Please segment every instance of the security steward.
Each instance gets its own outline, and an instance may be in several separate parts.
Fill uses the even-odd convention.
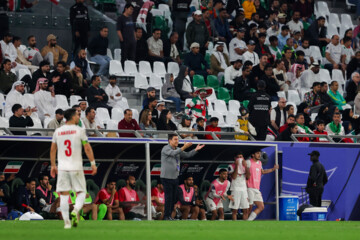
[[[90,28],[90,21],[88,13],[88,9],[84,4],[84,0],[76,0],[76,2],[70,9],[70,22],[72,30],[73,42],[74,43],[75,43],[73,51],[73,55],[75,56],[79,47],[81,47],[81,49],[85,49],[87,47]]]
[[[310,169],[306,190],[309,195],[310,203],[312,206],[317,207],[321,207],[322,194],[324,190],[324,185],[328,182],[328,178],[323,165],[319,162],[319,158],[320,154],[318,151],[313,151],[307,155],[310,155],[310,159],[313,163]]]
[[[265,140],[267,133],[267,129],[270,123],[270,117],[271,103],[270,96],[265,92],[266,84],[263,80],[259,80],[257,84],[258,92],[254,93],[250,100],[248,107],[249,113],[249,120],[251,124],[255,127],[257,133],[256,140]]]

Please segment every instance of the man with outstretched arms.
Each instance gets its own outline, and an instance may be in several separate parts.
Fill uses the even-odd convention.
[[[58,174],[56,191],[60,193],[60,209],[65,223],[64,228],[69,229],[71,228],[71,224],[76,227],[79,221],[79,212],[82,208],[86,197],[86,184],[83,170],[82,147],[83,146],[87,157],[90,161],[93,175],[97,174],[97,169],[92,149],[89,143],[85,130],[76,125],[79,123],[80,118],[75,109],[69,109],[65,111],[64,116],[66,120],[66,124],[55,131],[53,136],[50,154],[51,164],[51,176],[54,178],[56,174]],[[76,192],[77,196],[74,209],[71,213],[71,222],[69,218],[69,206],[68,202],[70,189]],[[56,166],[56,154],[57,152],[58,166]]]

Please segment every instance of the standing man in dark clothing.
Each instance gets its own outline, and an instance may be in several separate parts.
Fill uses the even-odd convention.
[[[270,97],[265,91],[266,87],[266,83],[262,80],[260,80],[257,84],[258,92],[254,93],[250,101],[248,106],[249,114],[249,120],[251,124],[255,127],[257,133],[256,140],[262,140],[262,141],[266,139],[267,131],[267,127],[269,126],[270,122],[270,112],[271,104]]]
[[[34,124],[31,117],[30,117],[32,113],[32,109],[30,107],[24,111],[24,110],[20,104],[14,104],[12,107],[12,111],[14,115],[10,117],[9,122],[9,127],[25,128],[31,126],[35,125]],[[14,131],[13,134],[16,135],[22,135],[26,136],[27,135],[25,131]]]
[[[311,155],[310,159],[313,163],[310,169],[306,190],[309,195],[310,203],[312,206],[317,207],[321,207],[321,204],[322,194],[324,190],[324,185],[328,182],[328,178],[324,167],[319,161],[320,152],[316,151],[313,151],[307,155]]]
[[[327,30],[325,26],[325,17],[321,16],[320,16],[313,22],[307,30],[305,35],[310,41],[310,45],[316,45],[320,47],[320,51],[322,48],[322,47],[327,45],[330,41],[331,40],[326,37]]]
[[[200,52],[204,57],[208,47],[210,38],[209,32],[203,20],[202,13],[199,9],[193,13],[193,19],[194,19],[188,26],[186,30],[186,38],[188,46],[190,46],[195,42],[199,44],[200,46]],[[179,34],[182,34],[179,32],[178,30]],[[190,49],[191,51],[191,46]]]
[[[72,30],[73,42],[74,40],[75,44],[73,51],[73,53],[74,57],[80,45],[81,49],[85,49],[87,46],[90,28],[90,21],[88,13],[88,9],[84,4],[84,0],[76,0],[76,2],[70,9],[70,22]]]
[[[146,61],[148,57],[148,47],[145,36],[143,31],[144,31],[141,27],[137,27],[135,30],[136,49],[135,59],[136,63],[139,63],[141,61]]]
[[[117,33],[120,41],[121,49],[121,61],[123,65],[125,61],[126,60],[130,60],[135,61],[136,47],[136,43],[134,31],[135,24],[133,21],[132,16],[134,9],[134,8],[131,3],[127,3],[124,8],[124,11],[122,15],[118,17],[117,24]]]
[[[189,152],[185,152],[185,150],[192,146],[192,143],[186,143],[180,148],[178,147],[179,141],[179,137],[175,134],[168,134],[168,140],[169,144],[163,147],[161,153],[161,174],[160,176],[164,187],[165,199],[165,203],[164,220],[174,220],[171,218],[171,214],[174,208],[174,204],[176,203],[177,199],[177,191],[179,182],[178,178],[180,170],[180,158],[189,158],[194,156],[198,151],[202,149],[206,145],[197,145],[195,149]]]
[[[107,105],[108,99],[108,97],[104,90],[100,88],[100,84],[101,80],[99,76],[95,75],[93,75],[92,79],[91,77],[91,82],[92,86],[87,89],[87,100],[89,104],[89,106],[94,108],[97,109],[98,107],[107,108],[109,112],[110,115],[111,113],[111,109],[113,108]]]
[[[193,0],[173,0],[172,5],[172,9],[173,9],[172,13],[172,17],[174,20],[174,29],[179,35],[179,41],[177,42],[177,46],[180,51],[183,50],[184,44],[184,34],[186,30],[186,24],[188,16],[188,14],[190,11],[190,5],[192,1]]]

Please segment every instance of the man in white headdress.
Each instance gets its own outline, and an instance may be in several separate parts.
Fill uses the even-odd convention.
[[[210,58],[210,64],[211,70],[213,74],[214,75],[218,77],[219,83],[220,83],[223,76],[224,76],[224,72],[227,67],[230,66],[229,57],[225,52],[224,54],[224,42],[217,42],[214,47],[214,50]]]
[[[318,62],[313,62],[313,63],[308,70],[305,70],[300,77],[300,85],[301,89],[305,89],[303,90],[309,91],[312,86],[314,82],[321,82],[320,79],[320,75],[319,70],[320,72],[320,66]]]
[[[37,82],[37,84],[34,96],[35,105],[38,109],[38,114],[41,121],[42,121],[46,118],[44,117],[49,117],[53,118],[54,116],[56,104],[55,99],[55,93],[51,87],[51,91],[48,91],[48,79],[44,78],[39,78]]]
[[[21,81],[16,81],[13,85],[11,90],[8,94],[6,98],[5,107],[5,117],[9,118],[13,115],[12,110],[12,106],[15,104],[20,104],[25,109],[29,107],[29,104],[25,102],[23,95],[24,91],[24,87],[25,83]],[[37,111],[36,107],[32,109],[31,108],[32,112],[36,112]]]
[[[105,91],[108,96],[109,99],[107,104],[112,107],[115,108],[121,108],[124,110],[129,108],[127,101],[127,100],[122,97],[122,94],[119,88],[116,84],[116,76],[110,76],[109,79],[109,84],[106,86]]]

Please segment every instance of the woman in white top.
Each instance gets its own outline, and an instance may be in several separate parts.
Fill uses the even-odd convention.
[[[284,61],[283,61],[279,59],[275,61],[273,71],[275,78],[279,86],[281,91],[287,91],[289,90],[290,82],[287,77]]]
[[[191,120],[192,120],[190,116],[186,115],[185,114],[182,118],[182,122],[178,125],[178,130],[181,131],[188,131],[190,132],[188,133],[184,133],[186,134],[182,133],[179,135],[184,139],[199,139],[192,133],[190,133],[191,132],[195,130],[191,127]]]

